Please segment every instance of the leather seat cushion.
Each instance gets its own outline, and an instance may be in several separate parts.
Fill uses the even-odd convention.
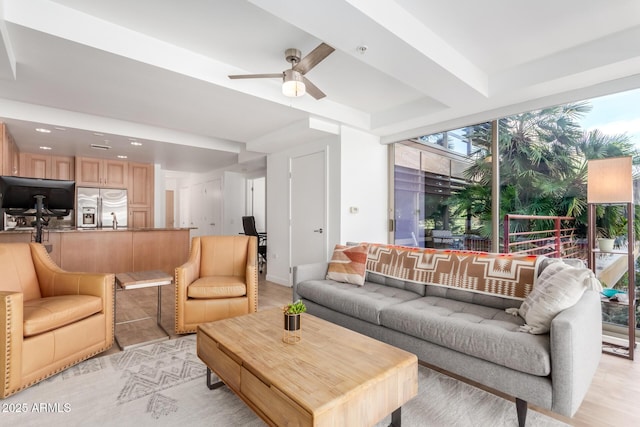
[[[24,309],[23,313],[24,327],[23,333],[24,337],[36,335],[48,331],[53,330],[80,320],[102,311],[102,300],[100,297],[87,295],[64,295],[30,300],[24,302]]]
[[[241,297],[246,295],[246,285],[244,277],[234,276],[211,276],[207,277],[202,277],[196,280],[187,287],[187,295],[189,298],[210,299],[236,297]]]

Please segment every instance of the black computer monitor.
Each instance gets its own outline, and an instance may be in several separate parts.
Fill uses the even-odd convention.
[[[12,176],[0,176],[0,208],[5,210],[8,214],[14,215],[35,214],[38,206],[38,199],[42,199],[42,216],[63,216],[68,215],[70,210],[74,208],[75,194],[75,181],[31,178]]]

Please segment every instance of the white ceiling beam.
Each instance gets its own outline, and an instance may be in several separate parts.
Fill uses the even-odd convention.
[[[345,52],[445,105],[451,106],[460,103],[463,97],[485,99],[488,93],[488,78],[481,70],[457,52],[415,18],[391,0],[369,1],[324,0],[320,2],[312,0],[300,0],[293,2],[281,0],[249,0],[253,4],[290,23],[301,28],[334,47]],[[356,49],[365,44],[368,48],[364,55],[360,55]]]
[[[368,129],[370,125],[369,115],[350,107],[325,99],[320,101],[307,97],[293,99],[282,96],[280,83],[276,80],[264,79],[253,81],[230,80],[227,75],[247,72],[230,65],[191,51],[56,3],[48,0],[36,0],[24,1],[6,0],[5,16],[7,21],[22,26],[154,66],[254,96],[316,115],[350,124],[355,127]]]
[[[99,132],[107,134],[120,135],[146,140],[173,143],[179,141],[180,145],[224,151],[235,153],[239,153],[243,147],[243,144],[218,138],[209,137],[168,129],[161,128],[128,121],[114,119],[82,113],[14,101],[0,98],[0,110],[5,118],[30,121],[38,123],[78,129],[85,129],[90,132]]]

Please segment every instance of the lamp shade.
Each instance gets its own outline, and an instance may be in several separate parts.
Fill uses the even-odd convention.
[[[298,71],[292,70],[285,70],[284,74],[283,79],[282,91],[285,96],[292,97],[296,97],[303,96],[306,92],[306,87],[303,81],[303,77]]]
[[[587,166],[587,203],[628,203],[633,202],[632,157],[617,157],[603,159],[589,160]]]

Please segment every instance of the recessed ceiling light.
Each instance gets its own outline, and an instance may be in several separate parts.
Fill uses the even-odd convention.
[[[52,148],[48,146],[40,146],[39,148],[43,150],[51,150]]]
[[[97,132],[92,133],[97,136],[104,136],[104,134]]]
[[[142,143],[141,143],[137,141],[131,141],[131,145],[136,146],[142,146]]]
[[[51,130],[46,128],[37,128],[35,129],[37,132],[44,133],[51,133]]]
[[[125,155],[118,155],[117,157],[121,159],[126,159],[129,157]]]

